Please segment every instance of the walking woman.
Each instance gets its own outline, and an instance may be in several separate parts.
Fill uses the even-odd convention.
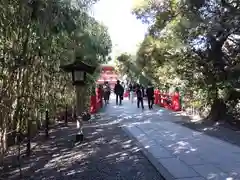
[[[105,105],[110,103],[109,102],[109,101],[111,90],[109,85],[108,82],[105,82],[103,88],[104,93],[104,97]]]
[[[97,90],[97,96],[100,101],[99,104],[100,102],[100,107],[103,107],[103,100],[102,100],[104,92],[103,93],[103,88],[101,84],[99,84]]]
[[[131,83],[129,86],[129,99],[131,102],[132,103],[133,103],[134,97],[134,91],[133,86]]]

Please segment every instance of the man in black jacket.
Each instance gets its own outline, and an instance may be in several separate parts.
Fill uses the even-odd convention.
[[[137,85],[136,89],[137,101],[137,106],[139,109],[141,103],[142,110],[143,108],[144,110],[143,99],[143,93],[141,89],[140,85]]]
[[[121,85],[119,80],[117,80],[117,83],[114,88],[114,92],[116,95],[116,105],[118,105],[118,100],[120,105],[122,104],[122,102],[124,90],[123,86]]]
[[[153,108],[154,100],[154,89],[152,85],[151,84],[150,82],[147,88],[146,93],[147,96],[149,109],[152,109]]]

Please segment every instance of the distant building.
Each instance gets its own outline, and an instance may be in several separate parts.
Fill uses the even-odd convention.
[[[115,85],[117,80],[118,80],[118,76],[115,70],[115,67],[111,65],[103,65],[99,66],[101,67],[100,69],[101,71],[99,79],[97,80],[97,84],[102,84],[107,81],[108,81],[109,84],[112,89],[113,89]]]

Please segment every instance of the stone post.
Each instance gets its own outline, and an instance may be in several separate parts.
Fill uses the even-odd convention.
[[[84,86],[78,85],[75,86],[76,92],[76,117],[77,127],[78,131],[76,137],[76,141],[82,141],[83,139],[83,125],[82,114],[84,110],[83,107],[84,109],[84,97],[83,99],[84,93]]]

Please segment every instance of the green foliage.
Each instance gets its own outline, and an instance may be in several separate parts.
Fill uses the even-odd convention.
[[[137,53],[136,62],[137,66],[141,68],[147,76],[148,76],[157,84],[174,86],[178,86],[184,94],[190,94],[192,103],[190,105],[200,109],[207,106],[211,106],[211,110],[210,115],[214,111],[218,111],[214,102],[223,102],[227,104],[227,108],[233,109],[238,103],[227,103],[232,101],[230,97],[234,96],[238,102],[239,97],[235,88],[238,86],[238,73],[235,69],[233,73],[228,70],[240,63],[239,54],[239,39],[240,31],[238,27],[240,19],[240,9],[235,2],[226,0],[222,1],[206,1],[202,0],[196,1],[192,0],[182,1],[171,0],[163,1],[153,0],[155,1],[139,1],[135,1],[135,7],[132,9],[134,14],[145,23],[150,23],[150,27],[149,32],[142,43]],[[215,116],[213,119],[217,120],[225,117]],[[218,101],[218,99],[223,99],[223,101]]]
[[[107,28],[98,22],[87,13],[91,4],[96,0],[89,1],[83,0],[68,1],[56,0],[40,0],[24,1],[12,0],[10,1],[1,1],[0,4],[0,69],[0,91],[1,95],[0,102],[1,107],[0,136],[6,131],[21,129],[27,125],[28,119],[36,122],[35,124],[40,125],[43,123],[45,110],[48,109],[52,118],[67,105],[72,106],[75,100],[75,95],[70,76],[59,69],[60,65],[72,62],[75,56],[79,53],[85,58],[83,60],[90,64],[98,66],[101,63],[106,62],[112,46],[109,34]],[[90,90],[97,77],[97,73],[88,79],[89,87],[84,95],[87,99],[90,94]]]
[[[117,57],[117,63],[116,61],[117,66],[117,70],[119,74],[123,76],[126,75],[127,75],[129,81],[133,81],[137,82],[137,81],[142,84],[147,85],[150,80],[149,77],[146,76],[142,70],[144,70],[137,64],[136,63],[136,57],[132,55],[125,53],[124,53]]]

